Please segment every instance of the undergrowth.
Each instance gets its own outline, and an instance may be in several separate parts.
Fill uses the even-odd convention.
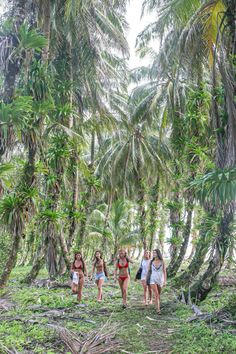
[[[50,324],[55,323],[72,331],[83,339],[91,331],[98,330],[107,323],[116,325],[116,339],[120,344],[120,349],[110,353],[118,353],[127,352],[135,354],[145,354],[149,352],[183,354],[194,354],[201,353],[214,354],[223,353],[227,354],[236,352],[236,337],[232,334],[200,321],[186,322],[193,314],[189,306],[176,302],[173,292],[169,286],[162,293],[162,314],[157,316],[153,305],[146,307],[142,304],[142,288],[140,284],[132,281],[129,287],[129,306],[124,311],[121,306],[120,288],[110,280],[104,284],[104,299],[102,303],[97,303],[96,299],[97,291],[96,286],[91,284],[84,288],[82,305],[78,307],[76,296],[72,296],[70,288],[49,289],[45,287],[27,286],[20,282],[28,271],[28,267],[18,267],[13,272],[7,288],[0,293],[1,297],[14,304],[9,310],[0,312],[0,353],[7,353],[6,348],[14,349],[21,353],[54,354],[69,353]],[[224,288],[216,287],[204,302],[200,304],[202,312],[212,313],[216,311],[226,311],[235,317],[236,309],[236,296],[230,287]],[[39,278],[47,278],[46,270],[40,272]]]

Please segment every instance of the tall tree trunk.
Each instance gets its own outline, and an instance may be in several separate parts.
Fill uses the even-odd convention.
[[[24,279],[24,282],[28,284],[30,284],[35,280],[38,275],[40,270],[43,266],[45,264],[46,252],[47,248],[44,239],[41,245],[39,245],[35,258],[33,262],[33,265],[30,271],[26,276]]]
[[[150,219],[149,226],[150,238],[149,249],[151,252],[153,245],[153,243],[156,231],[157,231],[157,209],[159,194],[159,177],[157,177],[157,180],[154,186],[152,187],[150,201]]]
[[[47,40],[47,46],[43,49],[42,54],[42,60],[45,64],[47,62],[49,58],[50,48],[50,43],[51,23],[51,16],[52,12],[51,5],[51,0],[40,0],[39,3],[39,25],[41,28],[43,33]]]
[[[198,238],[198,232],[196,230],[192,230],[191,236],[192,236],[191,246],[191,250],[190,254],[188,258],[188,260],[192,260],[192,259],[194,256],[196,249],[196,241]]]
[[[140,174],[138,177],[137,175],[138,183],[138,201],[137,199],[138,207],[138,213],[139,225],[139,229],[140,241],[141,239],[143,245],[143,249],[146,250],[147,248],[147,242],[146,223],[146,213],[147,215],[145,204],[145,189],[144,182],[141,177]]]
[[[71,267],[71,263],[68,250],[65,238],[64,239],[63,229],[61,229],[61,232],[59,234],[59,239],[61,247],[62,253],[67,270],[69,271]]]
[[[77,152],[74,151],[73,155],[72,156],[73,176],[73,188],[72,201],[72,205],[69,218],[69,233],[67,243],[67,252],[69,252],[72,246],[74,240],[75,234],[77,227],[77,219],[75,214],[78,208],[78,203],[79,183],[79,177],[78,160],[78,156]]]
[[[227,114],[227,124],[219,119],[218,108],[219,104],[214,96],[212,104],[213,108],[213,120],[216,130],[217,147],[216,160],[216,165],[218,168],[233,167],[236,165],[236,108],[235,99],[236,87],[235,70],[230,63],[231,59],[229,55],[233,53],[226,53],[225,49],[221,48],[215,54],[221,76],[222,82],[224,86],[225,106],[222,107]],[[222,213],[222,217],[219,230],[219,235],[215,237],[214,251],[208,267],[200,280],[193,285],[191,293],[191,296],[200,300],[205,299],[207,295],[212,288],[222,267],[229,244],[230,234],[230,227],[234,217],[235,203],[231,203],[230,205],[224,205]],[[214,63],[213,68],[213,89],[216,90],[216,63]],[[233,25],[233,41],[235,38],[236,24],[234,20]],[[232,47],[234,51],[235,42]]]
[[[166,220],[163,215],[161,215],[160,226],[159,225],[158,236],[158,246],[161,250],[162,255],[164,251],[164,244],[165,232]]]
[[[207,269],[202,276],[199,281],[194,284],[191,289],[191,296],[193,299],[197,299],[201,301],[205,299],[207,295],[210,291],[215,283],[218,275],[221,269],[224,262],[229,243],[229,239],[231,231],[230,227],[234,217],[234,207],[231,203],[231,205],[225,206],[223,212],[223,216],[220,224],[219,231],[219,236],[216,237],[214,244],[214,252]]]
[[[11,53],[13,49],[12,48],[11,52],[7,51],[8,57],[5,58],[5,62],[7,63],[4,75],[4,85],[3,98],[4,102],[9,102],[12,100],[14,93],[16,80],[19,73],[21,62],[18,56],[11,56],[11,60],[8,60]],[[18,41],[17,34],[18,36],[18,31],[23,22],[26,17],[26,12],[27,0],[17,0],[12,7],[12,13],[11,15],[14,20],[14,27],[15,33],[11,34],[9,39],[12,42],[11,47],[15,49],[18,45]]]
[[[187,250],[188,245],[190,236],[192,220],[193,208],[193,195],[191,191],[188,191],[187,200],[187,207],[186,205],[187,217],[186,222],[183,229],[183,241],[179,251],[179,255],[178,256],[174,262],[168,266],[168,276],[171,277],[175,276],[182,263]]]
[[[47,267],[50,278],[50,279],[54,279],[58,273],[57,262],[57,241],[56,234],[55,225],[53,221],[48,221],[47,227],[46,229],[47,241],[46,239],[47,245]]]
[[[20,242],[22,235],[24,231],[24,223],[23,218],[24,220],[26,214],[29,215],[29,205],[31,201],[28,199],[24,201],[24,205],[20,209],[16,210],[12,218],[11,223],[9,227],[12,233],[13,237],[12,247],[5,267],[1,276],[0,281],[0,287],[4,287],[6,284],[12,270],[16,264],[17,256],[19,250]],[[29,138],[28,156],[28,160],[25,166],[23,176],[20,181],[18,186],[16,187],[16,191],[20,192],[26,188],[30,188],[33,184],[35,179],[35,163],[36,149],[36,145],[34,145],[34,140],[33,135],[30,135],[33,141]]]
[[[199,236],[198,241],[196,245],[196,249],[193,258],[190,263],[187,269],[177,277],[175,279],[176,283],[180,285],[186,285],[186,287],[192,282],[199,273],[209,249],[210,245],[212,242],[212,236],[215,231],[215,224],[216,212],[210,207],[205,202],[204,207],[205,213],[201,214]]]
[[[170,225],[172,232],[171,238],[170,241],[170,262],[167,269],[171,269],[175,261],[178,254],[179,247],[181,238],[181,215],[180,198],[180,194],[178,190],[174,192],[173,197],[173,203],[171,203],[170,210]]]
[[[106,230],[108,226],[108,222],[111,208],[112,204],[112,199],[113,197],[112,192],[109,197],[107,210],[105,216],[103,231],[102,233],[103,237],[103,248],[106,255],[107,252],[107,243]]]
[[[24,227],[23,223],[22,218],[21,212],[16,211],[14,215],[13,214],[11,229],[12,227],[12,233],[13,239],[10,252],[5,266],[0,278],[0,288],[3,288],[6,284],[9,278],[11,272],[15,265],[17,260],[17,256],[20,244],[20,242]]]

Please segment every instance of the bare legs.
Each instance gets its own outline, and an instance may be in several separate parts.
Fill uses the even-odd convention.
[[[149,296],[149,302],[151,305],[152,301],[152,291],[151,286],[149,286],[147,285],[145,280],[142,280],[142,282],[144,293],[144,301],[143,301],[146,306],[148,303],[148,294]]]
[[[79,302],[80,302],[82,298],[82,290],[84,283],[84,276],[83,276],[79,278],[79,284],[76,284],[72,282],[71,288],[73,293],[75,294],[79,294],[77,295],[78,301]]]
[[[78,298],[78,302],[80,302],[82,298],[82,290],[84,283],[84,277],[83,275],[80,279],[79,277],[78,293],[78,297],[76,298]]]
[[[124,280],[119,279],[119,284],[122,294],[123,306],[125,306],[126,308],[127,302],[127,291],[129,282],[129,278],[127,278]]]
[[[100,280],[96,280],[97,288],[98,286],[98,291],[97,300],[100,301],[102,300],[102,287],[104,280],[105,279],[98,279]]]
[[[152,284],[151,287],[154,294],[155,304],[157,313],[160,313],[160,300],[161,288],[160,286],[156,284]]]

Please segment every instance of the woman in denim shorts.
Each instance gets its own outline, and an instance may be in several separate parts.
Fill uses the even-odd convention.
[[[95,280],[97,285],[98,291],[97,299],[99,303],[100,302],[102,301],[102,286],[106,277],[107,273],[106,264],[102,257],[102,253],[100,251],[96,251],[94,257],[93,265],[92,270],[91,279],[93,275],[96,268]]]

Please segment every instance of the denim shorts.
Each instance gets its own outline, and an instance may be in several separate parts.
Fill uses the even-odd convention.
[[[105,279],[105,273],[104,272],[100,272],[102,273],[95,274],[95,279],[96,281],[102,279],[106,280]]]

